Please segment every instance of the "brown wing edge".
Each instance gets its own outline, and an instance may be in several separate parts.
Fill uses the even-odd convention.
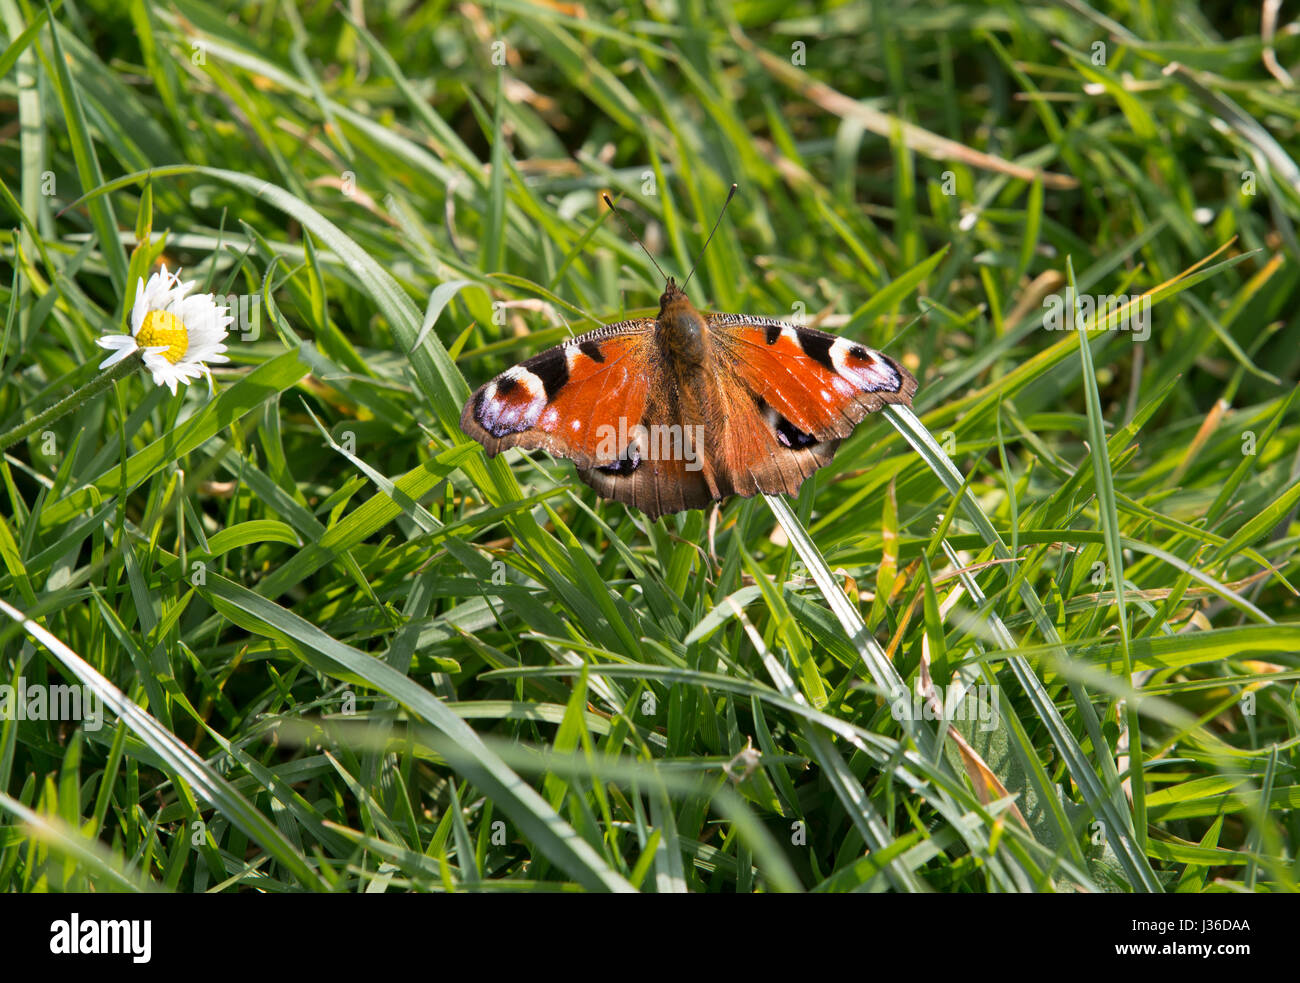
[[[594,489],[602,497],[634,507],[646,514],[649,519],[656,520],[665,515],[696,508],[703,508],[715,499],[702,472],[690,472],[677,468],[673,476],[663,473],[655,473],[653,462],[646,462],[641,468],[627,476],[610,474],[595,468],[579,468],[576,472],[582,481]]]

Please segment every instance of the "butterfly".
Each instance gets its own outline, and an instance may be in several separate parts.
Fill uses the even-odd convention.
[[[918,382],[896,359],[849,339],[767,317],[698,311],[672,277],[667,277],[657,316],[605,325],[525,360],[480,386],[466,402],[460,421],[463,432],[483,445],[489,457],[511,447],[542,450],[574,462],[580,479],[605,497],[631,505],[653,519],[734,496],[749,497],[759,493],[795,493],[806,478],[830,462],[838,446],[866,416],[888,404],[910,405]]]

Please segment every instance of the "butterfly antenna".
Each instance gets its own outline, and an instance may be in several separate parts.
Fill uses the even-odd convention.
[[[661,269],[648,249],[641,240],[635,233],[623,217],[621,212],[607,193],[602,196],[607,205],[616,215],[628,233],[641,247],[666,283],[668,278]]]
[[[737,184],[733,183],[726,199],[720,211],[714,226],[700,251],[686,279],[683,283],[681,289],[684,291],[687,284],[693,275],[700,259],[707,248],[720,223],[722,216],[737,190]]]

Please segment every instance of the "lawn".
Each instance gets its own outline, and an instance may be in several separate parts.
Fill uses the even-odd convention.
[[[1084,2],[618,3],[500,0],[494,4],[0,0],[0,448],[0,891],[1291,892],[1300,880],[1300,406],[1300,22],[1261,20],[1260,5]],[[796,495],[738,498],[657,519],[597,496],[562,458],[514,449],[489,459],[458,423],[468,394],[506,368],[603,323],[656,315],[665,272],[680,281],[700,258],[687,294],[700,309],[781,318],[885,351],[919,380],[913,404],[870,414]],[[231,309],[228,361],[174,394],[131,359],[104,371],[99,337],[129,333],[137,286],[165,265]],[[609,216],[607,193],[646,248]],[[702,254],[732,183],[738,191]]]

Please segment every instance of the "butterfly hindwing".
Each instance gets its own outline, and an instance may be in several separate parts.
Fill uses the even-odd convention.
[[[682,392],[660,364],[654,378],[639,435],[625,445],[621,459],[610,466],[579,470],[579,476],[603,496],[634,506],[653,519],[668,513],[700,507],[736,494],[747,497],[763,492],[796,492],[800,484],[818,468],[829,462],[839,440],[816,442],[796,448],[784,447],[776,438],[772,427],[750,394],[723,370],[698,383],[700,392]]]
[[[839,442],[838,438],[821,440],[811,435],[791,430],[782,434],[777,414],[738,374],[734,384],[719,387],[719,398],[724,400],[723,418],[727,422],[713,451],[721,481],[728,489],[728,493],[748,497],[760,493],[796,493],[803,481],[819,468],[829,463]]]
[[[634,506],[653,519],[666,514],[693,508],[702,508],[722,496],[716,486],[711,487],[702,467],[695,467],[697,463],[683,458],[638,459],[616,468],[577,469],[579,477],[602,496]]]

